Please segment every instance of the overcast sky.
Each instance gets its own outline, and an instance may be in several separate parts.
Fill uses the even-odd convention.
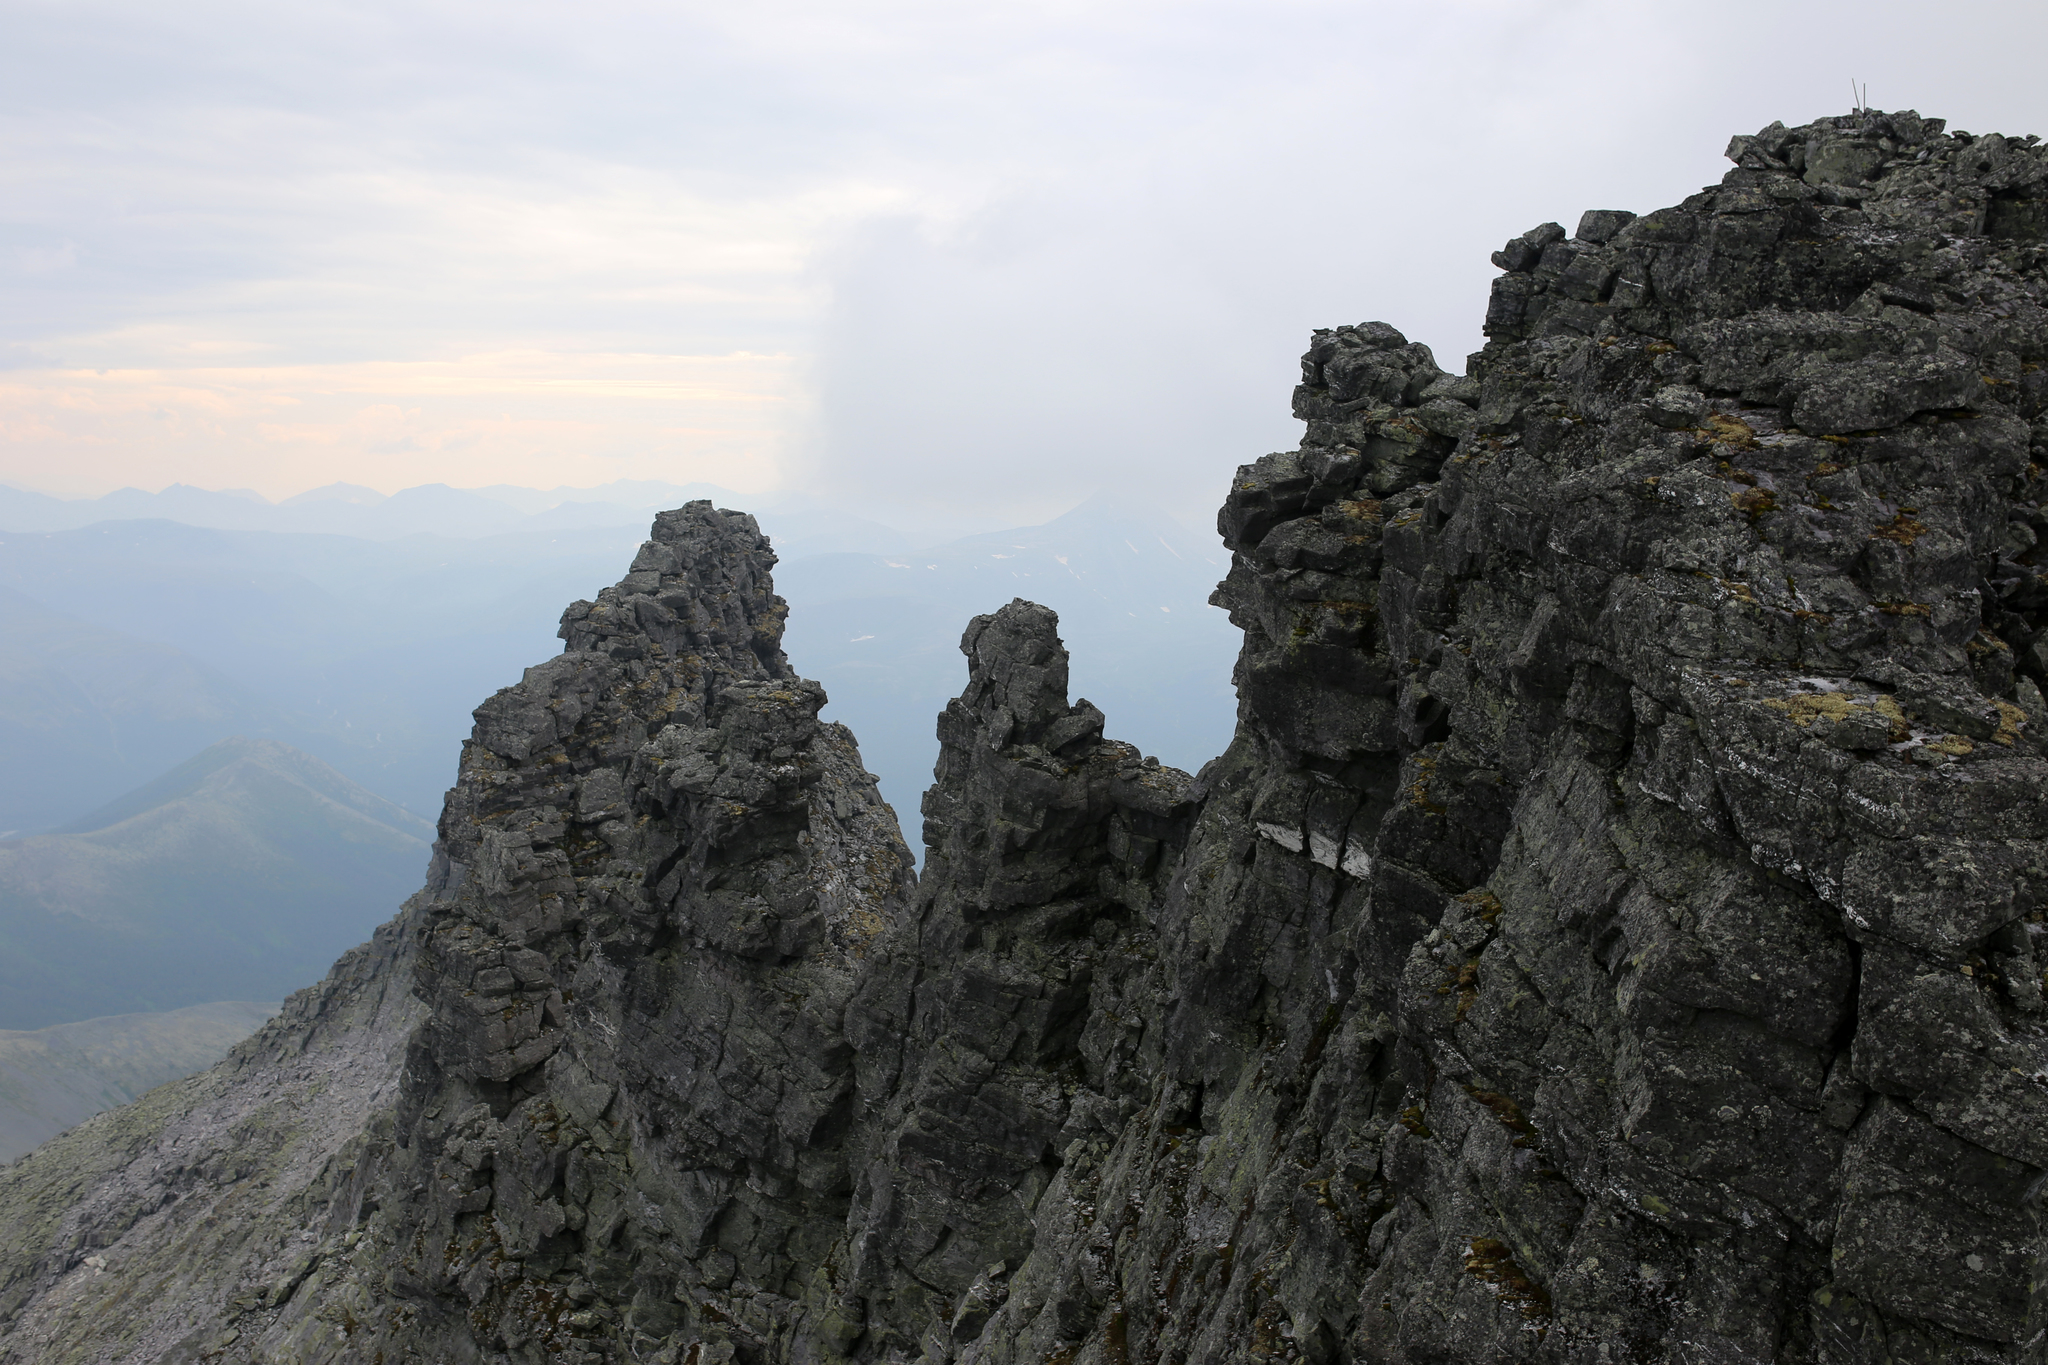
[[[2048,132],[2048,8],[2036,3],[1417,3],[836,0],[730,3],[112,3],[5,0],[0,101],[0,481],[72,496],[179,481],[283,496],[340,479],[390,491],[420,482],[590,485],[620,477],[712,480],[746,492],[796,486],[876,512],[894,503],[1026,522],[1109,488],[1195,518],[1214,508],[1233,465],[1296,441],[1287,399],[1310,328],[1379,318],[1428,343],[1451,370],[1478,344],[1492,248],[1522,229],[1598,206],[1650,210],[1718,179],[1729,134],[1847,110],[1852,76],[1885,108],[1914,107],[1972,131]]]

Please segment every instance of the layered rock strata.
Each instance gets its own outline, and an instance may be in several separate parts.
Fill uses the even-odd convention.
[[[1304,444],[1240,469],[1219,520],[1234,564],[1216,599],[1244,631],[1237,738],[1193,779],[1105,738],[1101,713],[1072,701],[1052,614],[1020,601],[969,625],[967,689],[942,717],[920,881],[846,734],[782,658],[769,552],[749,519],[700,504],[664,516],[624,582],[564,617],[565,652],[480,709],[429,885],[386,931],[221,1068],[87,1125],[1,1173],[0,1360],[1196,1363],[1535,1361],[2023,1362],[2042,1358],[2048,1039],[2037,945],[2048,886],[2048,580],[2037,567],[2048,434],[2048,159],[2034,141],[1946,133],[1937,120],[1868,112],[1735,139],[1729,176],[1677,208],[1534,228],[1501,250],[1485,348],[1456,376],[1383,323],[1316,333],[1294,399]]]

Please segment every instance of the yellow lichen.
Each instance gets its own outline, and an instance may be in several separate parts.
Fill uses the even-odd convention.
[[[1777,508],[1775,494],[1762,488],[1750,487],[1731,495],[1731,503],[1737,510],[1754,519]]]
[[[1538,1136],[1537,1130],[1527,1118],[1520,1106],[1513,1098],[1504,1094],[1467,1085],[1463,1088],[1471,1098],[1491,1111],[1502,1127],[1515,1135],[1511,1142],[1511,1146],[1527,1148],[1534,1145]]]
[[[1756,446],[1756,436],[1753,428],[1738,418],[1723,414],[1716,414],[1707,418],[1702,428],[1714,443],[1738,449],[1747,449]]]
[[[1870,708],[1858,706],[1840,693],[1800,694],[1789,698],[1769,698],[1764,701],[1765,706],[1784,712],[1796,723],[1809,727],[1817,720],[1825,720],[1831,723],[1843,720],[1853,712]]]
[[[1478,982],[1479,961],[1475,958],[1462,965],[1454,981],[1458,996],[1454,1022],[1464,1023],[1471,1007],[1479,997]]]
[[[1875,713],[1887,722],[1890,739],[1894,742],[1904,740],[1910,733],[1906,718],[1893,697],[1882,695],[1856,701],[1840,693],[1810,693],[1781,698],[1765,698],[1762,705],[1786,714],[1795,723],[1810,729],[1816,722],[1839,723],[1860,712]]]
[[[1992,738],[1997,743],[2010,748],[2016,744],[2021,727],[2026,724],[2026,713],[2018,706],[2000,699],[1992,699],[2000,717],[2000,722]]]
[[[1428,787],[1433,778],[1436,765],[1435,755],[1419,753],[1414,760],[1417,770],[1417,777],[1404,789],[1404,796],[1409,804],[1438,815],[1447,814],[1447,806],[1429,800]]]

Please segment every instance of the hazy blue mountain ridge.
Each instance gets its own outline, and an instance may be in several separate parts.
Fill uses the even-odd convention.
[[[0,1028],[27,1029],[102,1015],[157,1011],[217,1000],[278,998],[316,979],[337,954],[361,941],[421,883],[433,833],[428,823],[353,784],[316,759],[275,741],[234,738],[216,745],[159,781],[77,824],[94,828],[0,841]]]
[[[410,506],[466,508],[521,528],[492,534],[357,534],[200,526],[162,518],[0,534],[0,586],[19,613],[43,613],[40,627],[8,632],[0,660],[0,782],[0,832],[60,828],[229,733],[271,736],[305,750],[414,813],[438,810],[478,699],[519,679],[525,666],[560,649],[554,630],[563,604],[603,587],[648,531],[650,498],[671,506],[710,490],[721,505],[754,510],[779,551],[778,585],[790,604],[789,646],[801,669],[827,686],[831,716],[851,725],[917,846],[917,805],[937,750],[931,719],[960,684],[959,634],[968,619],[1024,594],[1061,611],[1080,693],[1126,717],[1130,739],[1170,762],[1193,762],[1221,747],[1230,730],[1232,631],[1205,599],[1228,565],[1213,535],[1104,499],[1040,526],[960,536],[923,536],[794,494],[757,498],[685,485],[619,483],[598,490],[418,489],[392,497],[339,485],[273,506],[251,496],[183,489],[70,503],[0,488],[0,525],[13,509],[150,509],[271,523],[309,507],[348,516]],[[73,686],[61,640],[93,638],[112,665]]]
[[[87,834],[150,814],[173,802],[206,792],[217,775],[232,769],[231,780],[246,780],[245,768],[278,776],[322,801],[332,803],[375,823],[431,841],[435,830],[431,823],[351,782],[314,757],[280,743],[234,737],[218,743],[135,790],[51,832],[57,834]]]
[[[526,663],[559,647],[553,635],[561,602],[592,592],[619,554],[638,544],[644,525],[472,539],[417,536],[381,542],[334,535],[223,531],[161,521],[107,523],[71,531],[0,535],[0,584],[53,616],[70,616],[76,628],[200,661],[222,698],[211,724],[179,728],[177,746],[147,745],[150,764],[115,763],[83,725],[41,708],[48,725],[66,732],[32,765],[17,750],[0,753],[0,829],[38,829],[65,823],[229,733],[265,733],[306,749],[416,813],[438,810],[477,699],[517,679]],[[156,714],[165,710],[145,669],[128,668],[95,685],[117,692],[105,709]],[[11,635],[1,656],[39,653],[35,635]],[[63,792],[43,797],[45,772],[69,769]],[[17,703],[0,696],[0,717]]]
[[[959,638],[968,621],[1021,596],[1055,609],[1070,648],[1073,690],[1119,718],[1119,735],[1168,763],[1195,767],[1227,744],[1237,715],[1231,674],[1238,634],[1206,599],[1228,568],[1228,557],[1213,537],[1195,534],[1170,518],[1098,499],[1040,526],[993,532],[906,554],[837,554],[786,561],[776,569],[778,590],[792,605],[784,644],[797,670],[824,683],[832,702],[824,715],[848,723],[903,822],[912,848],[920,848],[918,806],[938,750],[933,719],[965,681]]]
[[[143,639],[105,624],[63,615],[22,594],[0,585],[0,837],[40,827],[97,805],[229,733],[278,734],[291,728],[279,708],[221,669],[164,640]]]
[[[528,489],[506,484],[463,490],[440,484],[421,485],[388,495],[360,486],[335,483],[274,504],[247,490],[211,491],[177,483],[155,493],[129,487],[92,499],[64,499],[0,484],[0,527],[17,532],[74,530],[108,521],[165,520],[217,530],[334,534],[381,541],[421,534],[468,539],[519,532],[631,525],[643,532],[653,512],[704,498],[776,521],[776,531],[804,553],[849,549],[885,549],[950,539],[973,526],[915,516],[901,529],[852,513],[846,506],[797,492],[746,494],[703,483],[620,480],[589,488]]]

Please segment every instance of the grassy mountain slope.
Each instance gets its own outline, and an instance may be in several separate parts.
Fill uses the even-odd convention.
[[[0,842],[0,1028],[27,1029],[104,1015],[165,1010],[212,1000],[277,998],[316,978],[339,952],[360,941],[420,883],[433,832],[425,822],[348,781],[318,760],[274,740],[224,740],[169,774],[60,832]]]
[[[277,1012],[277,1004],[233,1001],[190,1006],[173,1011],[89,1019],[33,1031],[0,1031],[0,1164],[11,1162],[43,1142],[98,1113],[132,1101],[152,1089],[210,1066]]]

